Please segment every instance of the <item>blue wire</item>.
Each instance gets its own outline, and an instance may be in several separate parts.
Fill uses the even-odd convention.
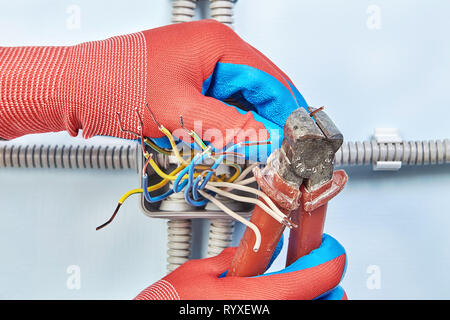
[[[198,193],[198,189],[200,181],[203,178],[199,175],[194,181],[193,183],[192,190],[192,194],[194,199],[197,200],[201,197]]]
[[[192,161],[189,167],[190,168],[189,183],[189,190],[185,190],[185,200],[189,203],[195,203],[190,197],[190,191],[192,191],[192,195],[195,201],[203,197],[198,194],[198,190],[203,190],[211,178],[214,171],[223,161],[226,155],[219,156],[211,167],[211,171],[207,174],[200,185],[201,176],[198,176],[192,183],[193,175],[193,170],[197,162],[201,162],[206,158],[211,158],[211,154],[204,154],[199,158]],[[236,148],[238,144],[236,144],[224,150],[227,152]],[[209,202],[206,198],[204,201],[199,201],[198,205]],[[211,194],[215,195],[215,193],[207,192]]]
[[[184,168],[178,175],[173,185],[172,190],[177,193],[177,192],[181,192],[182,190],[186,185],[187,181],[185,179],[183,182],[180,188],[180,184],[181,180],[185,175],[189,169],[189,165],[188,167]]]
[[[201,190],[203,190],[211,178],[213,173],[212,171],[208,173],[202,183],[198,188]],[[219,156],[211,168],[213,170],[215,170],[222,162],[225,157],[225,155],[221,155],[223,156]],[[225,153],[228,152],[234,151],[235,147],[236,149],[240,143],[236,144],[235,144],[225,150]],[[242,147],[242,146],[243,145],[239,146]]]
[[[193,159],[191,163],[179,173],[177,177],[174,182],[173,188],[174,192],[181,192],[184,187],[187,183],[187,180],[180,188],[180,184],[179,186],[181,180],[186,174],[197,160],[196,158],[200,157],[200,154],[196,154]]]
[[[192,188],[192,193],[194,200],[198,200],[203,197],[200,196],[197,191],[198,190],[198,186],[202,177],[200,174],[199,176],[195,178],[193,182],[190,185],[191,190]],[[193,179],[193,174],[194,170],[192,169],[198,164],[196,163],[202,161],[204,157],[201,157],[201,158],[194,161],[193,165],[190,169],[190,174],[192,170],[192,176],[190,176],[190,178],[192,177]]]
[[[198,161],[202,159],[204,157],[200,157],[200,159],[193,159],[193,160],[189,166],[188,184],[184,191],[184,195],[185,199],[190,205],[197,206],[203,206],[207,204],[209,200],[203,198],[203,200],[198,200],[201,198],[196,194],[194,197],[194,199],[192,199],[190,193],[194,190],[192,187],[196,180],[197,181],[199,180],[197,179],[194,181],[194,175],[195,167]]]
[[[146,200],[147,201],[152,203],[164,200],[166,198],[172,194],[174,193],[173,189],[170,189],[166,192],[160,195],[155,197],[151,197],[148,191],[148,176],[146,173],[143,177],[143,193]]]
[[[212,171],[208,173],[207,174],[204,179],[200,186],[198,188],[201,190],[203,190],[211,178],[214,172]],[[220,156],[216,161],[211,167],[212,170],[215,170],[223,160],[224,156]]]
[[[215,170],[223,161],[226,155],[219,156],[211,167],[211,171],[207,173],[200,185],[202,177],[201,175],[194,179],[195,166],[204,160],[211,157],[210,153],[200,153],[195,155],[190,164],[180,172],[174,182],[171,193],[168,192],[154,199],[158,199],[164,196],[166,197],[174,192],[181,192],[185,187],[184,194],[185,200],[190,204],[194,206],[203,206],[207,204],[209,200],[206,199],[199,195],[198,190],[204,190],[206,185],[210,180]],[[231,146],[224,150],[227,152],[233,151],[237,148],[243,146],[239,143]],[[188,173],[188,178],[181,183],[181,179]],[[214,195],[216,193],[206,190],[207,193]]]
[[[148,176],[146,173],[143,177],[143,191],[145,199],[150,203],[161,201],[165,199],[172,194],[180,192],[185,188],[184,193],[185,200],[190,204],[194,206],[205,206],[210,201],[198,195],[198,190],[203,190],[211,178],[215,170],[223,161],[226,155],[219,156],[211,167],[211,171],[207,173],[201,184],[202,175],[194,179],[195,166],[207,158],[211,158],[211,153],[200,154],[195,155],[190,164],[180,172],[174,182],[173,187],[166,192],[155,197],[151,197],[148,191]],[[229,152],[239,146],[235,144],[225,150],[225,152]],[[188,179],[182,181],[182,178],[188,173]],[[212,195],[216,194],[207,190],[205,191]],[[193,197],[191,197],[191,191]]]
[[[186,202],[187,202],[191,205],[195,206],[199,206],[199,207],[203,206],[207,204],[209,200],[206,199],[197,201],[191,198],[190,194],[191,188],[186,188],[184,191],[184,195]]]

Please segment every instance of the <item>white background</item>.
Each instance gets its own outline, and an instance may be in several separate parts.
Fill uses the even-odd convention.
[[[439,0],[373,0],[298,0],[284,1],[240,0],[235,7],[235,29],[242,37],[267,55],[289,75],[311,105],[327,105],[327,111],[344,133],[346,140],[363,140],[369,138],[375,127],[398,127],[405,140],[450,138],[449,119],[450,60],[449,21],[450,2]],[[139,184],[135,171],[61,170],[0,169],[0,299],[73,299],[131,299],[142,289],[164,275],[166,254],[166,221],[147,218],[139,209],[137,197],[127,201],[115,222],[98,233],[94,228],[108,218],[122,193]],[[346,188],[329,206],[326,231],[336,237],[348,251],[349,263],[343,285],[351,299],[449,299],[450,276],[449,227],[450,166],[403,168],[399,172],[372,172],[369,167],[348,170],[350,180]],[[0,45],[68,45],[156,27],[170,23],[170,0],[35,1],[10,1],[0,0]],[[63,133],[23,137],[14,143],[62,143],[81,142]],[[67,267],[77,264],[81,269],[81,289],[67,289]],[[80,29],[68,28],[66,9],[75,4],[81,9]],[[379,267],[381,288],[374,289],[367,285],[370,266]],[[370,4],[380,10],[381,23],[377,29],[367,23],[371,16]],[[207,236],[207,223],[199,221],[195,223],[195,242]],[[114,143],[110,140],[95,138],[99,142]],[[272,269],[282,268],[281,260]],[[243,230],[238,227],[237,238]]]

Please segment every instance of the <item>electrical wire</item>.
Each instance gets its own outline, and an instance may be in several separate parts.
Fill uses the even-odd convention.
[[[228,165],[234,168],[235,169],[235,173],[226,181],[228,182],[234,182],[240,175],[242,171],[241,167],[239,165],[235,164],[229,164],[225,163],[223,164]]]
[[[203,141],[195,132],[195,131],[187,129],[184,125],[182,115],[179,116],[180,124],[181,128],[183,128],[193,139],[195,143],[196,141],[197,145],[199,145],[202,150],[205,150],[207,147],[205,143]]]
[[[251,146],[265,144],[269,144],[272,142],[268,141],[259,141],[255,142],[240,142],[234,145],[233,145],[225,150],[225,153],[232,152],[237,149],[244,146]],[[211,172],[209,173],[208,173],[203,181],[199,187],[199,189],[204,189],[206,184],[210,181],[211,178],[213,173]],[[225,156],[223,155],[218,158],[217,159],[211,167],[212,170],[215,170],[222,161],[224,160]]]
[[[114,210],[113,214],[108,221],[107,221],[103,224],[97,227],[96,230],[99,230],[106,226],[113,221],[119,210],[122,204],[132,195],[140,193],[143,193],[143,188],[136,188],[138,189],[134,189],[130,190],[123,195],[119,200],[115,210]],[[148,187],[146,191],[151,192],[157,190],[165,186],[170,180],[171,179],[163,179],[163,180],[156,184]],[[170,171],[169,176],[173,176],[175,175],[184,168],[183,166],[179,166],[171,172]]]
[[[200,196],[199,198],[195,192],[194,194],[194,190],[197,190],[192,188],[193,183],[198,183],[196,182],[200,179],[197,179],[202,177],[206,170],[198,177],[193,182],[193,173],[195,166],[191,166],[190,170],[189,171],[189,176],[188,183],[185,189],[184,190],[184,195],[186,202],[193,206],[203,206],[207,204],[208,200],[204,198],[201,200],[199,200]],[[191,197],[191,192],[193,197],[192,199]]]
[[[203,151],[207,149],[207,147],[203,140],[200,138],[194,130],[190,130],[185,127],[184,124],[182,115],[180,115],[179,118],[180,122],[180,126],[190,135],[197,144]],[[227,181],[232,182],[236,180],[239,176],[240,175],[242,170],[240,166],[236,164],[224,162],[225,165],[233,167],[235,171],[234,175],[230,177]],[[227,153],[214,153],[214,155],[227,155]],[[212,155],[211,154],[211,159],[216,160],[218,160]],[[239,155],[241,154],[235,153],[232,154],[240,156]]]
[[[213,169],[204,170],[201,174],[194,178],[194,171],[197,164],[202,160],[204,156],[210,154],[211,147],[207,147],[202,153],[195,155],[190,164],[187,168],[188,178],[188,182],[185,190],[184,191],[185,200],[190,204],[194,206],[202,206],[209,202],[205,199],[200,200],[196,191],[197,189],[198,182],[204,178],[204,174],[214,173]],[[193,197],[191,199],[191,192]]]
[[[178,177],[174,176],[173,176],[162,171],[153,159],[152,157],[149,157],[149,159],[147,159],[147,161],[153,169],[161,178],[173,181],[174,180]],[[184,166],[183,165],[179,166],[184,168]]]
[[[233,183],[221,182],[210,182],[211,187],[212,186],[221,187],[226,187],[252,193],[260,197],[268,204],[270,208],[280,216],[282,217],[286,217],[286,216],[273,202],[265,193],[259,190],[250,187],[237,184]]]
[[[245,169],[244,170],[240,175],[234,182],[236,183],[242,181],[255,167],[259,165],[259,163],[252,163]]]
[[[144,141],[146,145],[147,145],[157,152],[161,154],[167,155],[168,156],[172,155],[172,151],[170,150],[165,149],[158,146],[148,138],[144,138]]]
[[[160,131],[168,138],[172,148],[174,154],[179,162],[183,165],[187,166],[188,164],[183,158],[179,152],[179,151],[175,142],[173,136],[169,130],[167,129],[157,121],[155,116],[150,108],[147,102],[146,107],[150,114],[153,120],[157,126],[159,130]]]
[[[144,126],[142,118],[137,108],[135,110],[140,124],[138,133],[125,129],[121,120],[120,113],[117,113],[119,125],[122,131],[137,136],[141,143],[143,155],[147,159],[142,172],[142,182],[143,188],[130,190],[120,198],[117,206],[111,218],[105,223],[97,228],[97,230],[102,228],[111,222],[115,217],[120,207],[127,198],[133,194],[142,193],[148,202],[158,202],[176,192],[180,192],[184,189],[185,200],[190,204],[196,206],[202,206],[211,201],[221,208],[228,214],[252,228],[251,224],[221,203],[219,199],[213,198],[217,193],[237,201],[252,203],[259,206],[280,223],[290,226],[289,220],[281,212],[269,207],[258,199],[236,195],[211,185],[206,186],[207,182],[216,183],[224,182],[221,177],[216,175],[217,166],[222,163],[235,169],[234,174],[227,179],[227,189],[243,189],[248,192],[255,190],[244,185],[252,182],[253,178],[242,180],[249,174],[256,164],[251,165],[243,171],[239,165],[226,162],[225,157],[230,154],[244,156],[234,151],[240,147],[261,144],[257,142],[238,143],[228,148],[224,152],[213,154],[211,150],[193,130],[189,130],[184,127],[182,116],[180,114],[180,124],[188,133],[202,150],[198,155],[191,151],[191,158],[189,162],[180,154],[172,133],[157,121],[155,115],[146,103],[146,107],[158,128],[169,140],[172,150],[160,148],[148,138],[143,136]],[[146,149],[146,145],[157,152],[167,155],[174,154],[181,165],[169,174],[160,169],[150,153]],[[164,180],[153,186],[148,186],[148,177],[147,170],[148,164]],[[152,197],[149,192],[157,190],[167,184],[169,181],[173,181],[173,187],[162,194]],[[201,164],[210,157],[214,162],[211,166],[205,166]],[[260,231],[256,228],[255,235]],[[194,172],[200,168],[201,172]],[[269,206],[274,203],[268,202]]]
[[[173,152],[179,162],[183,165],[188,165],[188,163],[181,155],[179,151],[172,135],[171,132],[167,129],[164,127],[162,126],[158,129],[163,133],[164,133],[169,140],[170,143],[172,147]]]
[[[239,215],[230,209],[222,203],[222,202],[206,192],[202,190],[199,190],[199,192],[203,197],[207,199],[213,203],[222,210],[233,218],[237,220],[245,225],[253,231],[255,235],[255,241],[253,249],[254,252],[258,252],[261,242],[261,235],[260,231],[256,225]]]
[[[147,201],[152,203],[161,201],[165,199],[169,196],[174,193],[173,189],[170,189],[164,193],[160,195],[153,197],[150,194],[148,190],[148,175],[146,174],[144,174],[142,178],[143,190],[143,192],[144,196]]]
[[[234,181],[234,184],[241,185],[246,185],[250,184],[254,182],[256,182],[256,178],[255,177],[251,177],[249,178],[244,180],[238,181]]]
[[[215,160],[209,171],[203,179],[202,175],[194,179],[192,174],[196,164],[203,162],[208,158],[212,158],[210,147],[206,148],[203,152],[194,156],[189,166],[185,168],[181,174],[189,173],[189,181],[187,185],[188,186],[184,193],[185,195],[185,200],[189,203],[196,206],[202,206],[208,201],[200,200],[198,194],[198,190],[203,190],[207,184],[210,180],[218,166],[224,159],[226,155],[222,155]],[[225,150],[225,154],[238,148],[244,145],[252,145],[259,144],[259,142],[246,142],[236,144],[230,147]],[[181,180],[178,176],[174,184],[173,188],[176,193],[183,189],[178,186]],[[236,172],[234,176],[228,179],[232,181],[237,179],[241,173],[240,167],[238,167]],[[247,175],[251,170],[251,169],[246,171]],[[193,178],[195,182],[191,182]],[[191,193],[193,198],[190,197]]]
[[[270,208],[266,205],[260,200],[256,198],[246,197],[238,195],[232,193],[215,187],[207,184],[205,189],[209,190],[217,194],[227,197],[236,201],[249,203],[254,204],[258,206],[267,213],[273,218],[280,223],[290,228],[290,229],[294,227],[293,223],[289,221],[285,215],[281,215]]]

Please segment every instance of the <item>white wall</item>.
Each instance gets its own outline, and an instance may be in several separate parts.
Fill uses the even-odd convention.
[[[240,0],[236,6],[236,31],[286,71],[311,105],[324,105],[348,140],[367,140],[375,127],[398,127],[405,139],[429,139],[450,137],[449,121],[450,45],[448,39],[450,2],[438,0],[373,0],[296,0],[284,1]],[[138,184],[136,172],[0,169],[0,298],[55,298],[70,299],[131,298],[143,288],[160,278],[165,273],[166,228],[164,221],[148,219],[139,211],[137,197],[127,201],[114,223],[100,232],[95,232],[95,227],[109,217],[122,193]],[[326,231],[336,237],[346,247],[349,258],[347,273],[343,284],[350,298],[366,299],[417,298],[449,298],[450,276],[446,270],[450,266],[449,235],[450,220],[447,197],[450,193],[450,169],[449,165],[440,167],[403,168],[397,173],[372,173],[369,168],[348,169],[350,180],[342,194],[330,203]],[[64,1],[10,1],[0,0],[0,45],[68,45],[160,26],[170,22],[170,2],[165,0],[95,1],[80,0]],[[74,142],[65,134],[22,137],[19,142],[62,143]],[[77,264],[81,269],[81,289],[68,290],[66,268]],[[81,29],[67,29],[67,7],[77,5],[81,10]],[[367,267],[376,265],[381,273],[381,289],[369,289]],[[381,11],[380,29],[370,29],[368,9],[371,4]],[[198,221],[195,226],[197,240],[207,237],[206,223]],[[281,268],[282,260],[273,267]],[[96,139],[99,143],[111,140]]]

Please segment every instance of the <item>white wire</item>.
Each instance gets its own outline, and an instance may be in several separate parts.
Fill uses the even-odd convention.
[[[242,172],[239,176],[234,182],[235,183],[242,181],[253,169],[254,168],[260,164],[258,163],[254,163],[250,165],[245,169]]]
[[[256,181],[256,178],[254,177],[252,177],[250,178],[236,182],[232,182],[235,184],[242,185],[247,185]]]
[[[251,222],[247,220],[230,209],[226,206],[220,201],[209,194],[201,190],[198,190],[201,195],[212,202],[218,207],[226,213],[232,217],[245,225],[254,231],[255,235],[255,243],[253,249],[254,253],[258,251],[261,243],[261,234],[257,226]]]
[[[261,201],[259,199],[237,195],[232,193],[215,187],[207,184],[205,187],[207,189],[223,196],[227,197],[236,201],[250,203],[254,204],[258,206],[280,223],[285,224],[286,224],[285,215],[281,216],[277,213],[275,212],[266,205]]]
[[[237,184],[233,183],[223,182],[208,182],[209,185],[219,187],[223,187],[232,188],[255,194],[259,196],[264,199],[271,209],[283,217],[287,217],[286,216],[273,202],[265,193],[259,190],[250,187]]]

